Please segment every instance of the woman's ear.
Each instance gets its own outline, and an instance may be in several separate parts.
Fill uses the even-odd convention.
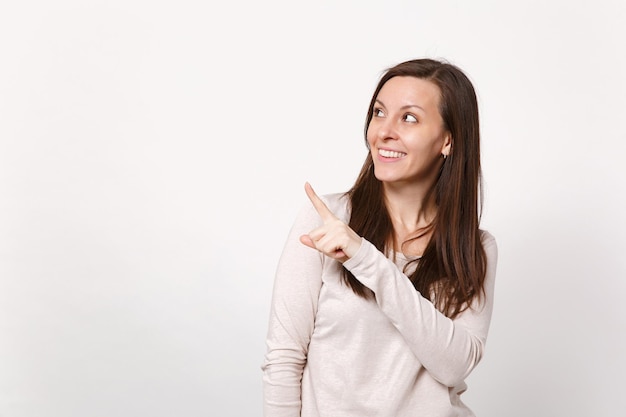
[[[451,133],[447,131],[444,135],[444,139],[441,151],[441,154],[445,157],[449,156],[450,152],[451,152],[452,140]]]

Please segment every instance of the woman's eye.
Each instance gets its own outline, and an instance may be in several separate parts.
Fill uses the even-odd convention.
[[[375,117],[383,117],[384,115],[383,111],[381,109],[375,108],[373,113]]]
[[[405,121],[413,123],[416,123],[417,121],[417,119],[414,115],[410,114],[406,114],[405,117]]]

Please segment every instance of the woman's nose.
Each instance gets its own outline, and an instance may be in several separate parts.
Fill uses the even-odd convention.
[[[382,121],[378,133],[379,139],[385,140],[392,139],[396,139],[397,137],[395,126],[392,120],[389,118]]]

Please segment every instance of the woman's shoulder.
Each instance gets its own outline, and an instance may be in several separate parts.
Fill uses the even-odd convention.
[[[493,234],[491,234],[488,230],[482,229],[480,229],[481,242],[484,248],[486,249],[490,247],[497,247],[497,243],[495,238]]]
[[[347,223],[349,220],[349,205],[350,201],[349,197],[346,192],[337,192],[335,193],[325,194],[320,196],[327,206],[338,218]]]
[[[349,196],[344,192],[336,192],[338,193],[321,194],[319,196],[333,214],[343,221],[347,223],[349,222]],[[298,217],[300,222],[310,223],[314,224],[319,223],[320,219],[319,215],[308,198],[303,203]]]
[[[326,203],[328,207],[332,209],[334,207],[339,209],[347,207],[347,205],[349,202],[349,198],[346,192],[335,192],[337,193],[324,194],[320,196],[325,203]]]

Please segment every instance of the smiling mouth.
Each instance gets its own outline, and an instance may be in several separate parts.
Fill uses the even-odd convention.
[[[389,150],[379,149],[378,152],[380,156],[387,158],[400,158],[406,156],[406,153],[394,151]]]

